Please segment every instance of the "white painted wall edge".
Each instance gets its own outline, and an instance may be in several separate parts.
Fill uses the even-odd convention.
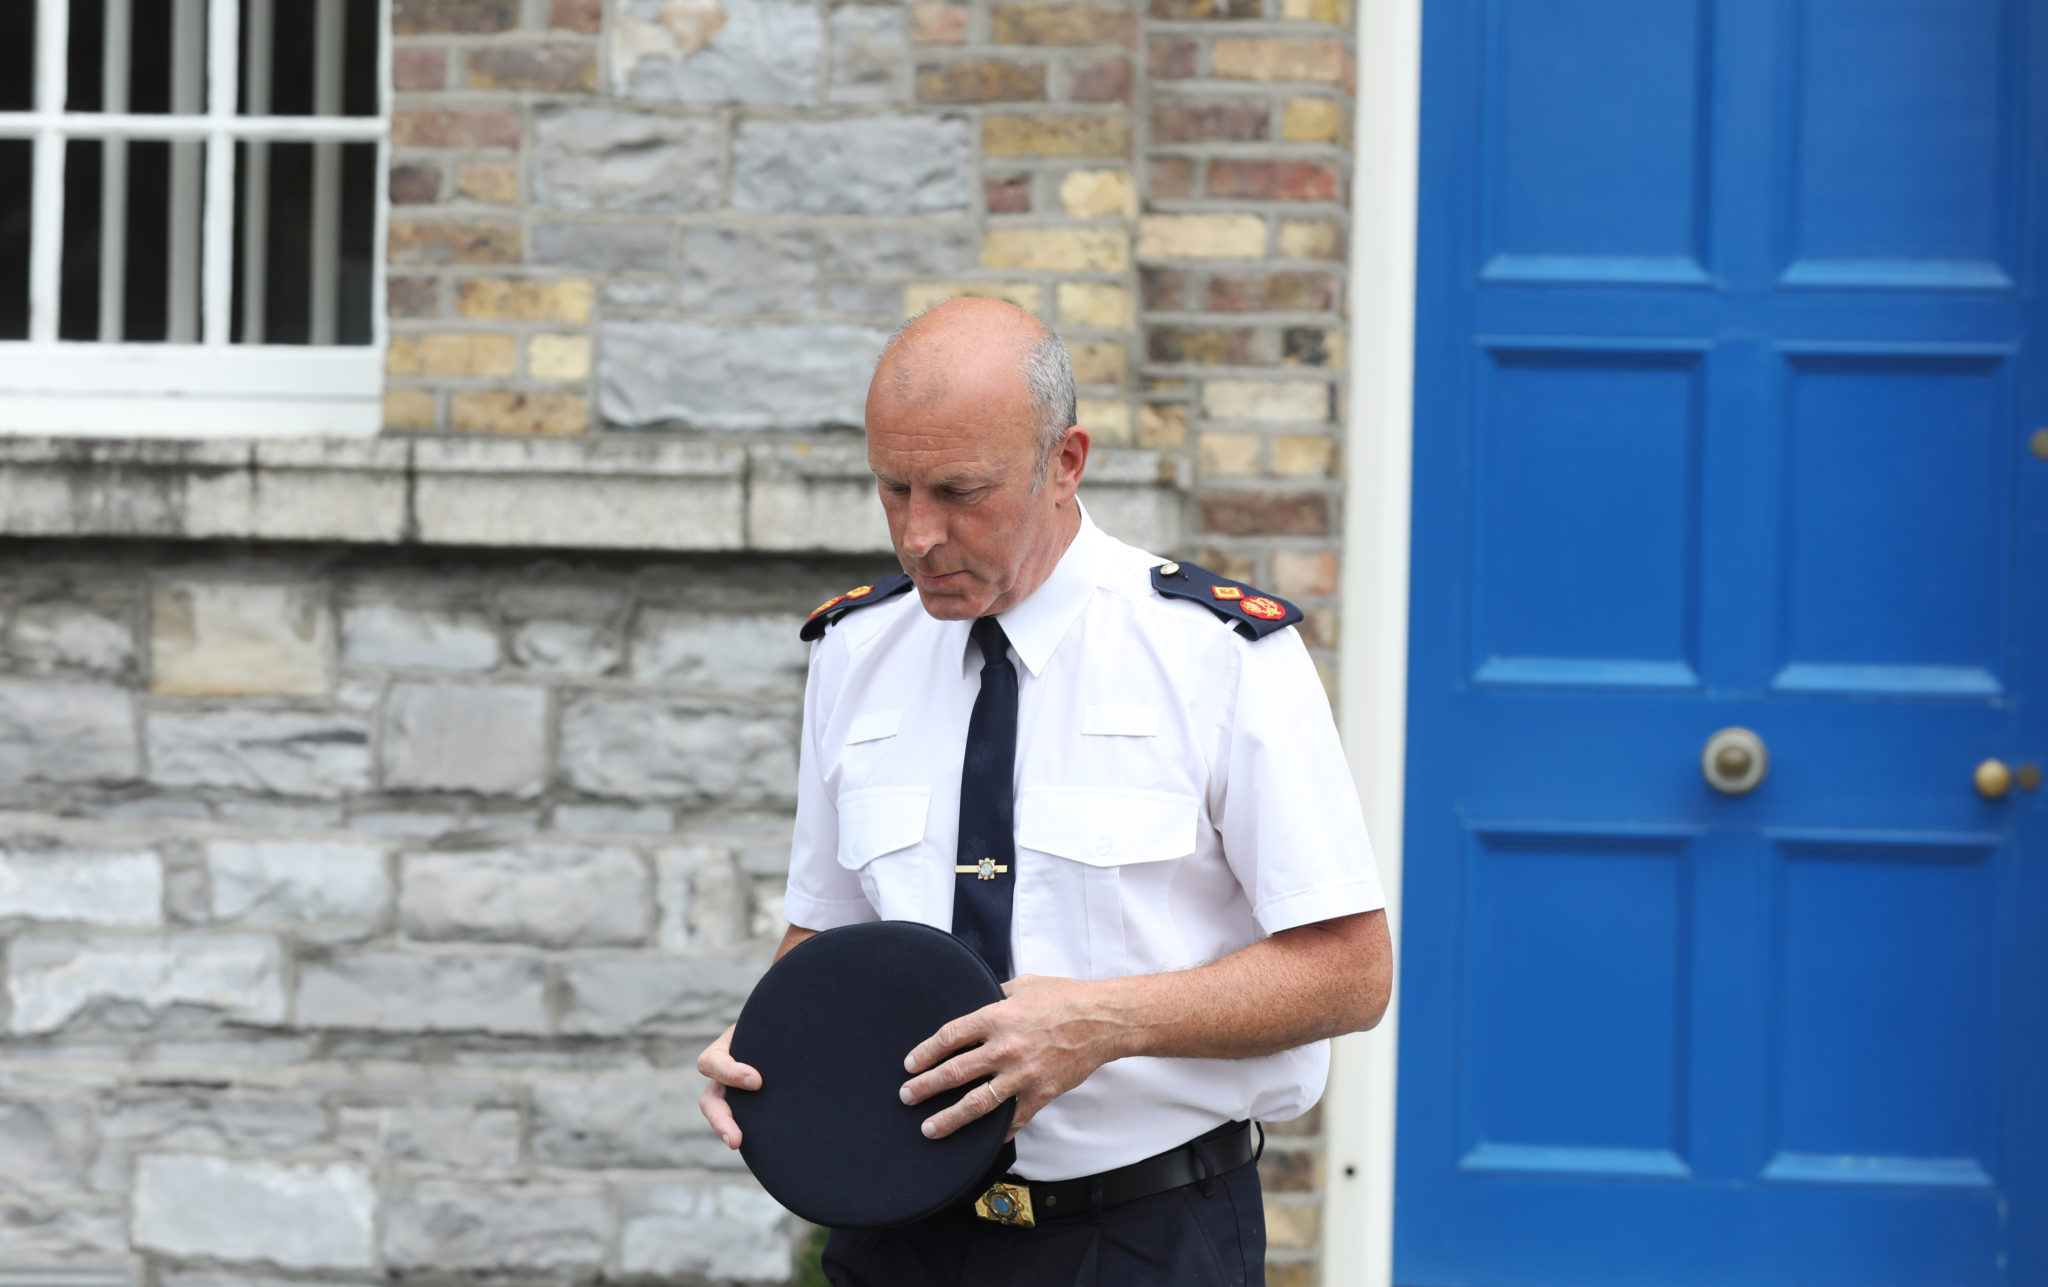
[[[1422,0],[1359,0],[1351,277],[1350,393],[1341,593],[1344,618],[1339,655],[1340,725],[1388,898],[1398,968],[1400,942],[1407,657]],[[1328,1147],[1322,1228],[1324,1287],[1390,1287],[1392,1266],[1398,1004],[1373,1032],[1339,1039],[1324,1105]]]

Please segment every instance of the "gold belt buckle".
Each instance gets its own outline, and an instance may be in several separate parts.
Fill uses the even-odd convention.
[[[996,1223],[1022,1227],[1036,1227],[1028,1186],[996,1183],[976,1200],[974,1209],[976,1216]]]

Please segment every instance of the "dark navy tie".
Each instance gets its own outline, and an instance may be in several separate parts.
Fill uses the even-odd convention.
[[[1015,857],[1013,786],[1018,704],[1018,676],[1007,655],[1008,641],[995,616],[977,618],[969,634],[985,656],[980,688],[971,712],[961,780],[953,933],[984,958],[1001,981],[1011,977],[1010,936]]]

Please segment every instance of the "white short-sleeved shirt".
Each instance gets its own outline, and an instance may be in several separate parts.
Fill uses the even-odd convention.
[[[1012,959],[1017,973],[1095,979],[1186,969],[1214,961],[1277,931],[1384,906],[1360,808],[1316,669],[1294,629],[1251,642],[1204,606],[1158,595],[1149,572],[1161,560],[1103,534],[1084,514],[1078,534],[1041,588],[999,617],[1020,668]],[[961,763],[983,658],[969,640],[970,623],[930,618],[914,591],[848,615],[813,646],[804,710],[797,821],[784,911],[792,924],[817,930],[886,917],[951,928]],[[1017,1174],[1048,1181],[1095,1173],[1152,1155],[1233,1119],[1289,1120],[1315,1104],[1327,1078],[1327,1041],[1244,1060],[1135,1057],[1111,1062],[1041,1111],[1017,1136]]]

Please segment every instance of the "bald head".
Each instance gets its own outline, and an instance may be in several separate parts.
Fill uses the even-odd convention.
[[[880,357],[870,391],[871,424],[878,394],[891,403],[935,405],[958,392],[1020,409],[1034,432],[1036,474],[1042,478],[1063,434],[1077,419],[1076,393],[1070,358],[1061,339],[1033,315],[1006,301],[977,298],[955,298],[932,306],[906,322],[893,336]]]

